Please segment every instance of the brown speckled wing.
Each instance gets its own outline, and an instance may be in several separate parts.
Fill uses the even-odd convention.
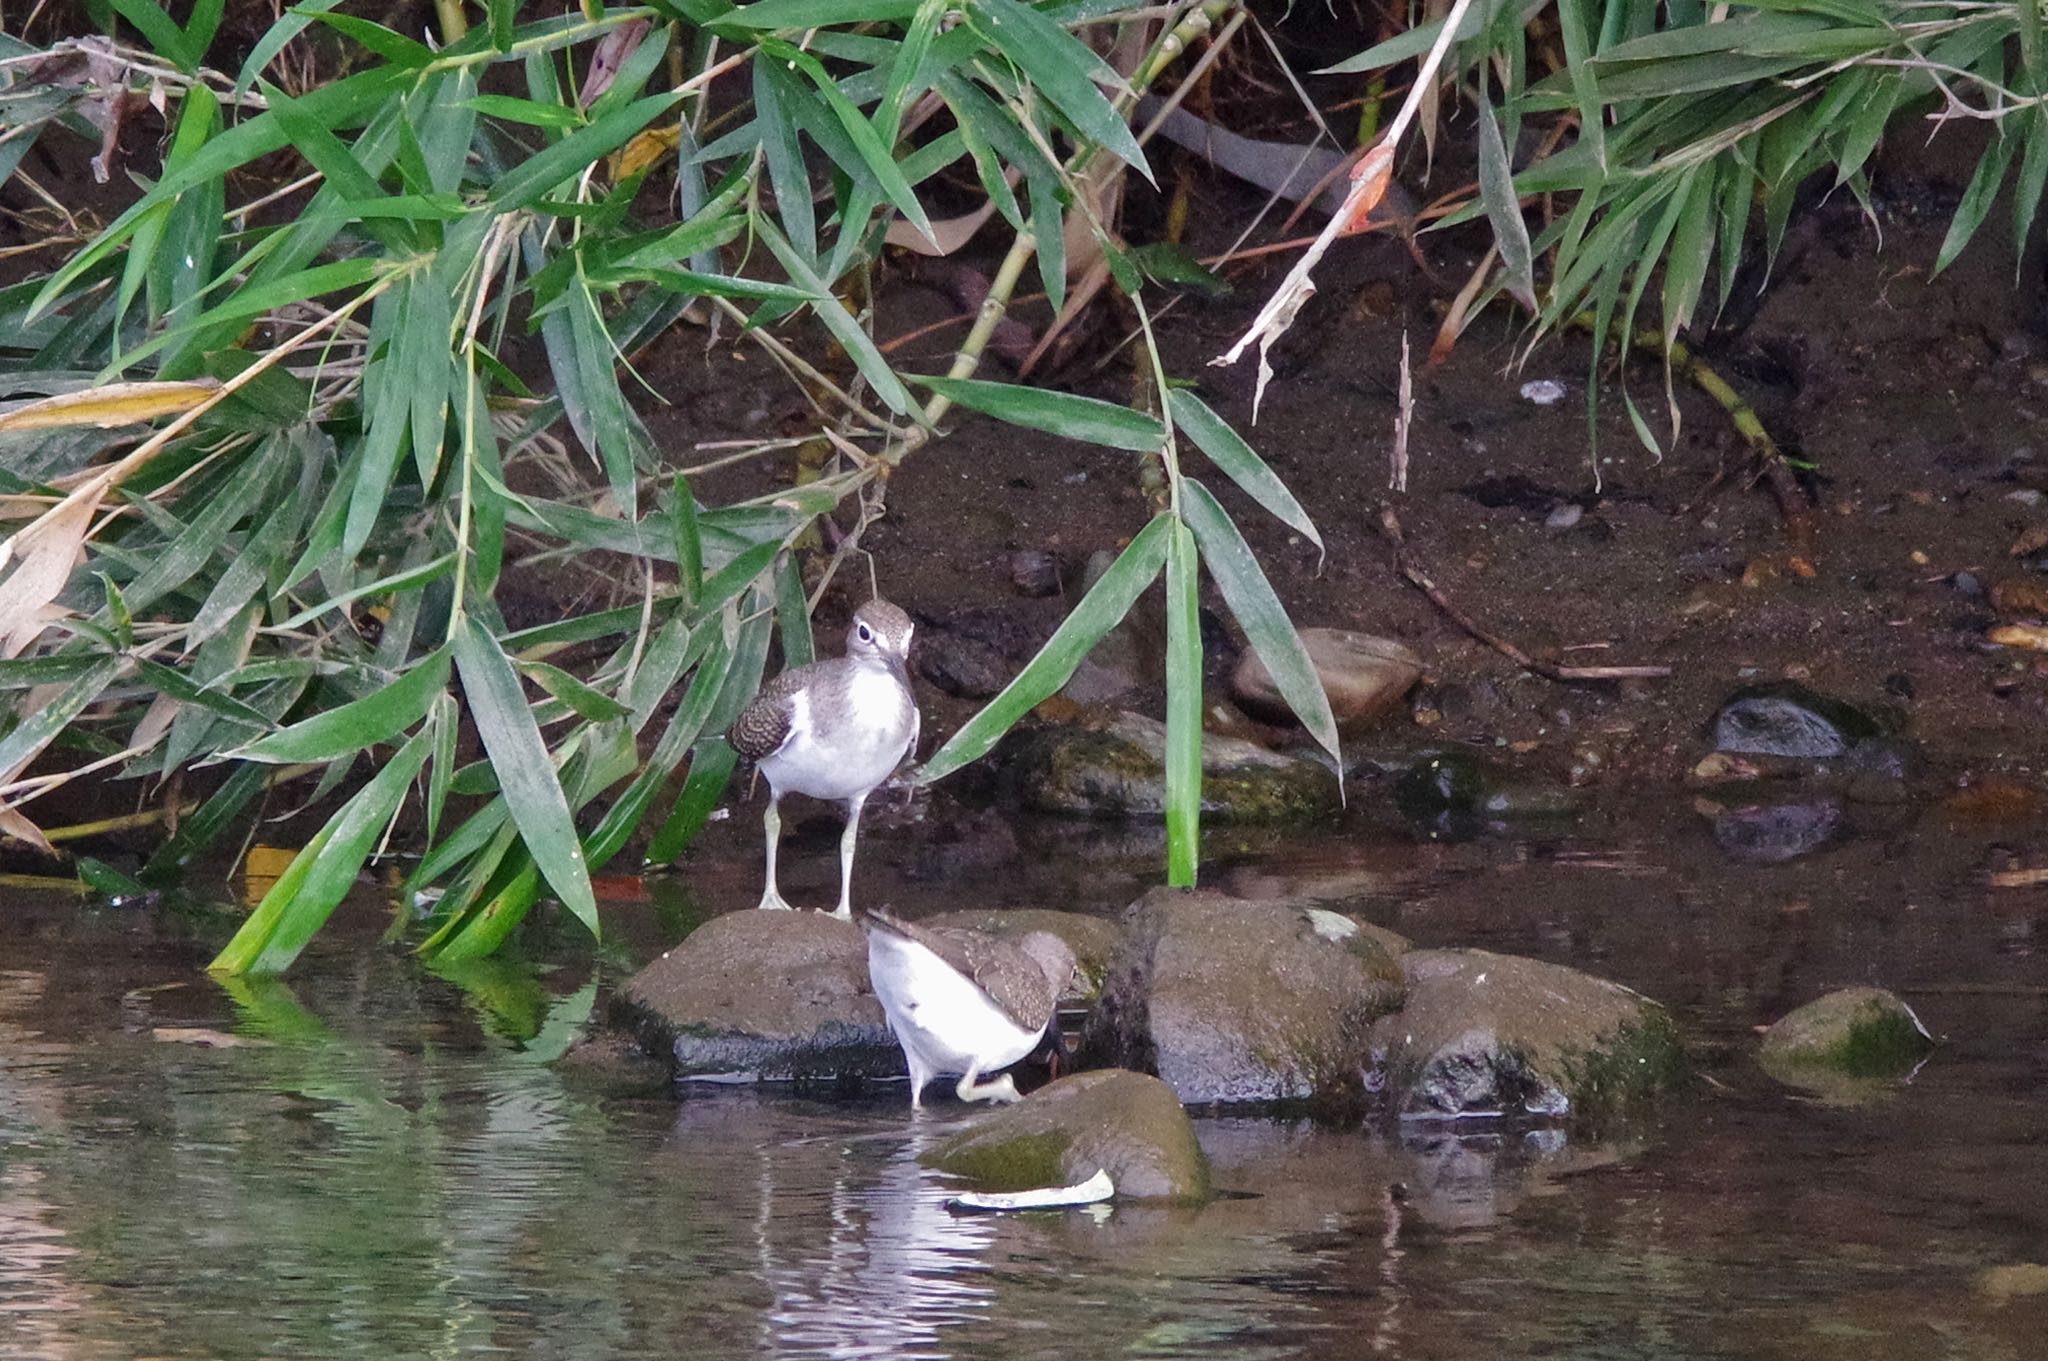
[[[749,760],[758,761],[779,749],[789,736],[793,711],[791,696],[804,685],[809,667],[800,667],[784,672],[762,686],[755,697],[740,713],[728,730],[727,740],[738,753]]]
[[[1047,977],[1044,967],[1015,940],[978,931],[944,927],[926,927],[871,910],[861,912],[863,924],[895,933],[925,946],[952,968],[973,980],[1020,1029],[1042,1031],[1053,1018],[1065,979],[1055,982]]]

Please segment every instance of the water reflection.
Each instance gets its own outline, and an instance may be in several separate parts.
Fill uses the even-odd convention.
[[[2039,1093],[2048,1086],[2048,981],[2026,951],[2048,890],[1985,888],[1986,866],[2048,861],[2047,848],[1978,844],[1940,829],[1833,842],[1824,854],[1771,864],[1729,862],[1689,806],[1653,835],[1447,846],[1333,838],[1282,856],[1247,848],[1225,872],[1246,892],[1304,892],[1430,943],[1484,944],[1588,967],[1671,1001],[1703,1039],[1710,1078],[1631,1142],[1597,1143],[1526,1125],[1416,1122],[1346,1128],[1238,1116],[1197,1121],[1225,1197],[1208,1206],[956,1218],[916,1155],[966,1115],[943,1106],[912,1122],[899,1092],[829,1103],[769,1090],[648,1092],[554,1060],[599,1006],[607,974],[663,948],[697,913],[690,901],[614,917],[607,952],[546,970],[511,962],[437,978],[377,944],[382,905],[342,919],[290,979],[217,988],[199,975],[214,929],[160,913],[102,913],[18,898],[0,909],[0,1356],[375,1358],[491,1352],[584,1357],[1123,1357],[1660,1358],[2032,1358],[2048,1328],[2048,1297],[1979,1288],[2048,1256],[2048,1156]],[[1880,1109],[1824,1105],[1776,1086],[1747,1060],[1753,1026],[1830,987],[1864,980],[1905,989],[1945,1046]],[[1025,856],[999,887],[1017,901],[1051,898]],[[1047,870],[1076,895],[1103,871],[1074,862]],[[1112,908],[1130,885],[1118,871],[1079,905]],[[959,890],[878,879],[890,897]]]

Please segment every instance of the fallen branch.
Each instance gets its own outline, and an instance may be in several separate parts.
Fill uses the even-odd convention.
[[[1450,597],[1409,559],[1404,531],[1393,507],[1382,505],[1377,527],[1393,548],[1394,568],[1465,632],[1503,654],[1523,668],[1556,681],[1603,681],[1643,678],[1663,678],[1672,675],[1671,668],[1663,666],[1564,666],[1534,658],[1511,642],[1485,628],[1453,602]]]

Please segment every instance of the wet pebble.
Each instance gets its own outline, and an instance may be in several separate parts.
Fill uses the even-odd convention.
[[[1978,577],[1967,571],[1958,571],[1951,579],[1952,586],[1961,595],[1972,598],[1984,595],[1984,588]]]
[[[1343,629],[1305,628],[1298,634],[1327,696],[1336,723],[1347,730],[1363,728],[1391,711],[1422,675],[1422,660],[1401,642]],[[1277,722],[1294,722],[1293,715],[1256,652],[1246,651],[1232,677],[1233,698],[1250,714]]]
[[[1579,525],[1584,515],[1584,507],[1574,502],[1567,502],[1551,511],[1544,522],[1545,529],[1555,533],[1567,532]]]
[[[1878,721],[1854,706],[1793,682],[1747,687],[1731,696],[1718,713],[1713,729],[1717,751],[1806,758],[1831,758],[1843,755],[1858,742],[1881,735]]]

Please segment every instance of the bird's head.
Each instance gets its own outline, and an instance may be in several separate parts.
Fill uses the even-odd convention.
[[[855,613],[847,635],[847,655],[859,659],[873,659],[903,663],[907,661],[914,629],[913,622],[906,612],[892,603],[877,599],[862,605]]]

